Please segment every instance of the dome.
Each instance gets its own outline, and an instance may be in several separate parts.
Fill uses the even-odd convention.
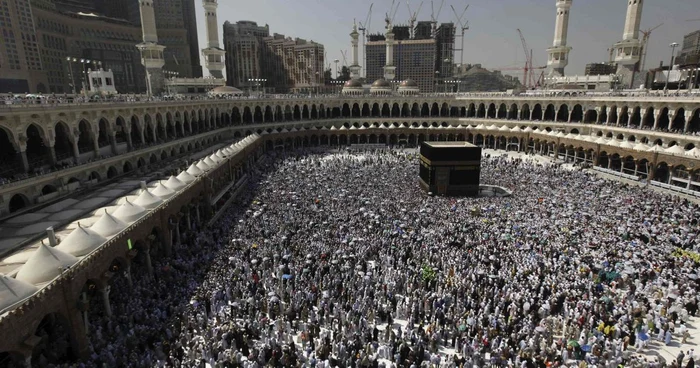
[[[77,257],[85,256],[105,242],[106,242],[106,239],[96,232],[88,228],[84,228],[78,223],[78,227],[74,230],[54,248]]]
[[[186,173],[194,177],[197,177],[202,175],[203,173],[203,171],[194,163],[190,165],[190,166],[186,171]]]
[[[211,94],[218,94],[216,95],[225,94],[233,95],[238,94],[243,94],[243,91],[240,90],[236,88],[229,86],[221,86],[214,88],[208,93]]]
[[[206,157],[203,161],[209,168],[216,166],[216,162],[213,161],[210,157]]]
[[[78,262],[78,258],[54,248],[52,248],[42,243],[34,252],[28,260],[19,270],[16,276],[17,280],[23,281],[35,285],[45,283],[52,280],[61,274],[64,269],[68,268]]]
[[[170,176],[170,177],[164,184],[166,187],[174,191],[178,191],[182,189],[187,185],[173,176]]]
[[[376,88],[391,88],[391,84],[385,79],[383,78],[381,78],[377,80],[371,85],[371,87]]]
[[[349,80],[344,83],[344,87],[351,88],[361,88],[363,87],[361,82],[359,80],[355,79],[350,79],[352,80]]]
[[[162,199],[155,195],[150,191],[148,189],[144,189],[136,200],[135,199],[133,203],[146,209],[153,209],[160,205],[163,201]]]
[[[127,223],[133,222],[140,218],[145,214],[146,210],[145,208],[137,204],[132,203],[127,200],[127,201],[115,210],[112,214],[115,217]]]
[[[418,86],[418,85],[414,80],[410,79],[406,79],[400,83],[400,87],[408,87],[417,88]]]
[[[682,155],[686,153],[686,150],[682,147],[678,145],[673,145],[675,146],[670,147],[665,150],[665,152],[671,154]]]
[[[15,279],[6,275],[0,274],[0,312],[22,301],[37,292],[39,290],[35,286],[23,281]]]
[[[190,175],[187,171],[182,171],[176,178],[180,181],[184,183],[188,184],[196,180],[194,176]]]
[[[202,160],[198,162],[196,166],[202,171],[202,172],[207,171],[210,169],[209,165],[203,160]]]
[[[175,195],[174,191],[168,188],[160,182],[159,182],[153,191],[153,195],[157,196],[163,199],[167,199]]]
[[[111,215],[105,210],[104,215],[96,222],[89,229],[100,235],[106,238],[115,235],[124,229],[127,225],[122,221],[118,219]]]

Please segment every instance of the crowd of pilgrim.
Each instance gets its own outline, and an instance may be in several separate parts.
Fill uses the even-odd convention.
[[[454,198],[433,196],[421,191],[417,183],[418,162],[415,151],[391,150],[356,153],[299,151],[268,155],[253,169],[247,190],[214,226],[198,225],[185,235],[171,258],[155,258],[152,278],[137,258],[132,268],[133,287],[123,275],[113,277],[110,296],[113,316],[107,318],[99,294],[90,302],[88,359],[63,363],[70,355],[69,342],[57,327],[42,332],[43,339],[31,362],[44,367],[597,367],[694,367],[695,350],[689,322],[697,313],[698,206],[677,197],[598,178],[583,170],[573,170],[523,157],[514,159],[495,155],[483,159],[480,182],[502,186],[513,191],[511,198]],[[682,351],[671,360],[657,353],[666,347]]]

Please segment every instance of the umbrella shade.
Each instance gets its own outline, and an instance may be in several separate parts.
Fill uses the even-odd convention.
[[[290,274],[285,274],[281,277],[284,279],[288,279],[287,280],[292,278],[293,276]]]
[[[589,345],[585,345],[581,347],[581,350],[585,352],[590,352],[591,350],[591,346]]]
[[[580,347],[580,344],[575,340],[569,340],[567,344],[567,347]]]

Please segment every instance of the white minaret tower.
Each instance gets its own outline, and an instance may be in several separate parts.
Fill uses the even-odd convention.
[[[548,53],[548,60],[549,76],[563,76],[565,67],[568,65],[568,58],[571,47],[567,47],[567,43],[569,20],[569,14],[572,4],[572,0],[556,0],[557,13],[553,46],[547,49]]]
[[[217,15],[218,0],[203,0],[203,5],[205,12],[208,41],[207,48],[202,50],[206,66],[212,76],[216,78],[224,78],[223,74],[223,70],[225,66],[224,59],[225,51],[220,47],[218,30]]]
[[[360,73],[361,67],[358,60],[358,44],[359,34],[357,31],[357,27],[356,22],[353,26],[353,30],[350,34],[351,38],[352,52],[352,65],[349,66],[350,75],[351,79],[356,79],[360,78]]]
[[[633,86],[634,74],[638,70],[642,52],[642,43],[639,37],[640,26],[643,6],[643,0],[627,0],[628,4],[625,24],[622,41],[618,42],[614,45],[614,50],[615,60],[618,66],[617,74],[621,76],[621,84],[628,88]]]
[[[385,40],[386,48],[386,64],[384,68],[384,79],[390,81],[395,79],[395,74],[396,68],[393,63],[393,52],[394,40],[393,27],[387,15],[387,21],[386,42]]]
[[[147,89],[149,95],[160,94],[163,90],[164,80],[162,70],[165,63],[163,53],[165,46],[158,45],[158,41],[153,3],[153,0],[140,0],[139,3],[143,38],[143,42],[135,46],[140,50],[141,56],[141,61],[146,70],[147,78]]]

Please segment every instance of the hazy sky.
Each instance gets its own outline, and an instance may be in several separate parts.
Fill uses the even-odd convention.
[[[438,22],[457,21],[449,5],[452,4],[459,14],[470,3],[465,17],[469,22],[470,29],[466,31],[464,42],[464,63],[481,63],[486,68],[512,67],[524,65],[524,56],[517,29],[521,29],[533,54],[536,65],[546,65],[546,48],[552,45],[556,9],[554,0],[476,0],[470,1],[447,0],[438,16]],[[270,31],[323,43],[327,54],[327,60],[342,59],[341,50],[346,50],[350,59],[350,33],[354,18],[364,23],[370,4],[374,3],[370,28],[371,33],[384,30],[384,14],[389,11],[392,0],[219,0],[218,16],[220,36],[223,44],[222,25],[226,21],[252,20],[260,25],[269,24]],[[570,19],[568,45],[573,48],[566,71],[568,75],[583,74],[586,63],[608,61],[608,46],[622,38],[627,0],[573,0]],[[700,0],[646,0],[640,29],[645,30],[663,23],[650,37],[646,68],[657,66],[662,59],[667,64],[670,58],[670,42],[682,43],[684,34],[700,29],[700,21],[690,23],[685,20],[700,18]],[[200,0],[196,0],[200,47],[206,46],[206,32],[203,25],[203,11]],[[396,0],[401,2],[394,23],[408,23],[408,10],[405,0]],[[431,1],[424,1],[418,20],[431,20]],[[409,0],[413,12],[417,10],[421,0]],[[436,14],[441,0],[434,0]],[[459,63],[460,56],[457,51],[454,62]],[[519,76],[520,71],[509,72]]]

